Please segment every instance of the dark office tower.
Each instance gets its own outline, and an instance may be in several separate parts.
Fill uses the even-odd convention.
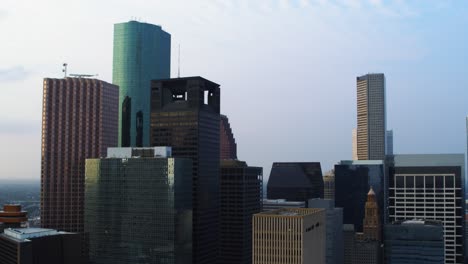
[[[262,184],[263,180],[261,167],[249,167],[245,162],[234,160],[223,160],[221,163],[221,191],[220,195],[221,219],[220,224],[221,228],[220,237],[220,259],[219,263],[228,264],[252,264],[252,218],[253,214],[260,213],[262,206]]]
[[[198,264],[205,263],[210,264],[217,263],[219,240],[219,218],[220,154],[220,90],[219,85],[200,77],[189,77],[173,79],[152,81],[151,108],[151,146],[172,146],[173,156],[191,158],[193,162],[193,230],[194,234],[193,249],[194,254],[193,263]]]
[[[386,264],[445,264],[444,253],[444,233],[442,224],[437,221],[413,220],[407,220],[405,221],[401,221],[391,224],[385,225],[385,256]]]
[[[272,168],[267,187],[267,199],[285,199],[288,201],[304,201],[307,203],[309,199],[318,198],[324,198],[324,185],[320,163],[318,162],[274,162]]]
[[[464,239],[465,223],[464,219],[465,209],[463,180],[465,172],[465,159],[463,154],[427,154],[425,155],[394,155],[393,163],[389,168],[389,222],[395,222],[403,220],[420,219],[441,221],[444,229],[445,249],[445,264],[459,264],[464,263]]]
[[[61,232],[52,229],[32,228],[10,228],[0,235],[0,263],[5,264],[87,264],[81,255],[81,236],[75,233]]]
[[[384,74],[368,74],[363,76],[357,77],[357,155],[359,160],[384,160],[385,156],[385,142],[386,124],[385,101],[385,79]]]
[[[94,264],[160,263],[171,264],[192,264],[192,160],[180,158],[171,158],[170,147],[156,147],[154,148],[109,148],[107,158],[86,160],[86,187],[85,230],[89,237],[90,244],[89,249],[90,261]]]
[[[220,119],[220,145],[221,151],[220,156],[221,160],[225,160],[230,159],[236,160],[237,158],[237,147],[233,133],[227,116],[221,114]]]
[[[393,155],[394,151],[393,146],[393,130],[387,130],[386,133],[386,155]]]
[[[135,21],[115,24],[114,29],[113,70],[113,83],[120,87],[119,111],[119,145],[123,147],[136,147],[149,146],[150,116],[150,90],[151,80],[156,79],[165,79],[170,77],[170,68],[171,36],[159,26]]]
[[[353,224],[357,232],[363,232],[363,222],[365,215],[365,206],[367,199],[367,195],[371,187],[376,195],[378,207],[383,209],[380,213],[381,223],[384,223],[385,215],[384,203],[385,199],[384,180],[384,163],[381,161],[342,161],[335,166],[335,206],[343,208],[343,224]]]
[[[118,87],[100,80],[79,78],[51,79],[47,78],[44,81],[43,99],[41,185],[41,223],[42,227],[71,232],[83,233],[84,209],[84,184],[85,158],[97,158],[105,155],[108,147],[116,146],[118,137],[117,133],[118,121],[118,101],[119,91]]]

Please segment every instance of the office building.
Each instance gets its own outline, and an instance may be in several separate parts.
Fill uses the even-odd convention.
[[[160,26],[133,21],[122,23],[114,24],[113,70],[113,83],[120,87],[119,106],[119,145],[123,147],[136,147],[149,146],[151,80],[156,79],[166,79],[170,77],[171,35],[163,30]]]
[[[262,201],[263,206],[262,208],[263,212],[272,211],[283,208],[306,208],[306,204],[305,201],[287,201],[284,199],[274,199],[276,200],[270,199],[263,199],[263,203]]]
[[[16,205],[8,204],[3,206],[3,211],[0,211],[0,233],[2,233],[4,229],[9,228],[13,228],[26,227],[28,220],[26,211],[22,211],[21,206],[22,205]]]
[[[223,115],[220,115],[220,150],[221,148],[220,156],[221,160],[230,160],[228,159],[236,160],[237,158],[237,146],[231,127],[227,116]]]
[[[381,223],[384,223],[385,208],[384,204],[385,198],[384,181],[384,163],[381,161],[342,161],[334,166],[335,168],[335,206],[343,209],[343,224],[353,224],[357,232],[363,232],[363,221],[365,214],[365,207],[368,191],[372,188],[376,195],[377,203],[379,208],[383,208],[383,212],[380,212],[381,218]]]
[[[74,233],[60,232],[52,229],[32,228],[7,228],[0,236],[0,263],[5,264],[87,264],[81,254],[81,238],[79,234]]]
[[[355,127],[352,131],[352,160],[358,160],[357,149],[357,130]]]
[[[41,168],[41,225],[45,228],[52,228],[62,231],[82,233],[84,229],[83,225],[84,217],[84,186],[85,159],[105,156],[108,147],[117,146],[118,108],[118,102],[119,90],[117,86],[96,79],[78,78],[52,79],[45,78],[43,84],[42,143]]]
[[[326,250],[326,214],[324,209],[310,208],[292,208],[288,209],[281,209],[274,211],[258,213],[253,216],[253,264],[260,264],[280,263],[285,264],[325,264],[326,260],[325,256]]]
[[[151,109],[151,146],[172,146],[173,156],[193,159],[193,240],[194,264],[208,263],[207,264],[217,263],[219,240],[219,211],[220,161],[220,90],[219,85],[200,77],[189,77],[165,80],[157,80],[152,82]]]
[[[308,208],[322,208],[326,210],[326,264],[344,264],[344,248],[343,225],[343,208],[334,208],[334,201],[326,199],[311,199],[308,203]]]
[[[336,200],[335,199],[335,179],[334,170],[332,170],[325,174],[324,178],[323,176],[324,186],[324,199]]]
[[[386,133],[386,152],[385,150],[386,155],[392,155],[394,154],[393,145],[393,130],[387,130]]]
[[[324,185],[320,162],[274,162],[272,168],[267,187],[267,199],[285,199],[288,201],[304,201],[307,203],[308,199],[319,198],[324,198]]]
[[[376,74],[367,74],[363,76],[357,77],[357,155],[359,160],[385,160],[385,154],[386,112],[385,99],[385,76],[381,73]]]
[[[442,224],[436,221],[418,220],[406,220],[386,225],[384,233],[385,235],[385,256],[386,264],[444,264],[444,233]]]
[[[89,237],[89,247],[90,263],[95,264],[159,263],[177,264],[192,263],[192,187],[191,160],[171,157],[170,148],[166,147],[154,148],[109,148],[107,158],[86,160],[86,187],[85,230]]]
[[[464,263],[464,251],[465,247],[463,237],[465,230],[464,216],[465,212],[464,193],[464,186],[463,182],[465,169],[465,159],[463,154],[429,154],[425,155],[394,155],[392,163],[389,169],[389,222],[395,222],[405,220],[420,219],[441,221],[444,229],[445,249],[445,264],[459,263]]]
[[[221,209],[220,220],[220,259],[219,263],[228,264],[252,264],[252,216],[257,213],[261,213],[262,203],[262,184],[263,180],[261,167],[250,167],[245,162],[234,160],[221,160],[221,180],[220,205]]]

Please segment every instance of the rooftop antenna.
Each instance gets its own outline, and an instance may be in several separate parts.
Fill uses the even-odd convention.
[[[180,45],[179,43],[178,52],[178,78],[180,78]]]
[[[63,67],[62,71],[64,74],[64,78],[68,77],[67,76],[67,68],[68,64],[67,63],[63,63]]]

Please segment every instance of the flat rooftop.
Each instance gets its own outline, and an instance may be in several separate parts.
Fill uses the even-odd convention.
[[[290,217],[294,217],[312,215],[318,212],[324,211],[324,209],[320,208],[283,208],[279,209],[265,212],[260,212],[262,213],[255,214],[255,216],[264,217],[275,216]]]
[[[4,230],[4,235],[14,238],[22,240],[27,239],[41,237],[60,234],[63,232],[57,232],[59,231],[53,229],[35,228],[9,228]]]

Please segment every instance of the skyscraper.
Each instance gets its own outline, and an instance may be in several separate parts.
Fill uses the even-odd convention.
[[[352,160],[358,160],[357,144],[357,130],[355,127],[352,131]]]
[[[393,155],[394,151],[393,146],[393,130],[387,130],[386,133],[386,152],[385,150],[386,155]]]
[[[405,220],[420,219],[441,221],[444,228],[445,250],[445,264],[459,264],[464,263],[464,241],[463,237],[465,228],[464,216],[465,212],[464,193],[464,187],[463,183],[465,167],[465,159],[463,154],[428,154],[424,155],[394,155],[392,163],[389,169],[389,222],[395,222]]]
[[[164,80],[154,80],[152,84],[151,105],[151,146],[172,146],[173,156],[193,159],[193,240],[194,264],[209,263],[217,263],[219,239],[219,221],[220,151],[220,90],[219,85],[200,77],[189,77]]]
[[[384,74],[368,74],[363,76],[357,77],[357,155],[359,160],[384,160],[385,156],[385,141],[386,123],[385,100],[385,78]]]
[[[237,158],[237,146],[231,127],[227,116],[223,115],[221,115],[220,124],[220,145],[221,151],[220,156],[221,160],[231,159],[236,160]]]
[[[18,228],[26,225],[26,224],[28,220],[27,216],[27,212],[21,210],[21,205],[14,205],[8,204],[3,206],[3,211],[0,211],[0,233],[2,233],[4,229],[9,228]]]
[[[43,84],[42,142],[41,169],[41,227],[57,229],[61,231],[76,232],[83,233],[84,209],[84,188],[85,158],[97,158],[105,155],[108,147],[116,146],[118,137],[117,131],[118,123],[118,100],[119,90],[117,86],[95,79],[76,78],[54,79],[45,78]]]
[[[166,147],[156,147],[154,148],[109,148],[107,158],[86,160],[86,188],[85,229],[90,241],[89,252],[91,264],[99,264],[156,263],[179,264],[192,264],[192,162],[188,159],[171,157],[170,148]]]
[[[324,209],[312,208],[289,208],[255,214],[253,218],[253,264],[279,263],[286,264],[306,264],[310,263],[319,264],[326,264],[325,254],[326,250],[326,214]]]
[[[288,201],[304,201],[307,203],[308,200],[314,198],[324,198],[324,185],[320,162],[274,162],[272,168],[267,187],[267,195],[268,199],[285,199]]]
[[[262,208],[262,184],[263,180],[261,167],[249,167],[245,162],[234,160],[223,160],[221,163],[221,182],[220,205],[221,209],[220,222],[220,259],[219,263],[226,264],[252,264],[252,216],[257,213],[260,213]]]
[[[119,106],[119,145],[125,147],[131,146],[136,147],[149,146],[151,80],[156,79],[165,79],[170,77],[170,68],[171,36],[159,26],[135,21],[131,21],[124,23],[114,24],[114,31],[113,68],[113,83],[120,87]]]
[[[324,184],[324,199],[336,200],[335,199],[335,179],[334,170],[330,170],[332,171],[327,172],[323,178]]]

